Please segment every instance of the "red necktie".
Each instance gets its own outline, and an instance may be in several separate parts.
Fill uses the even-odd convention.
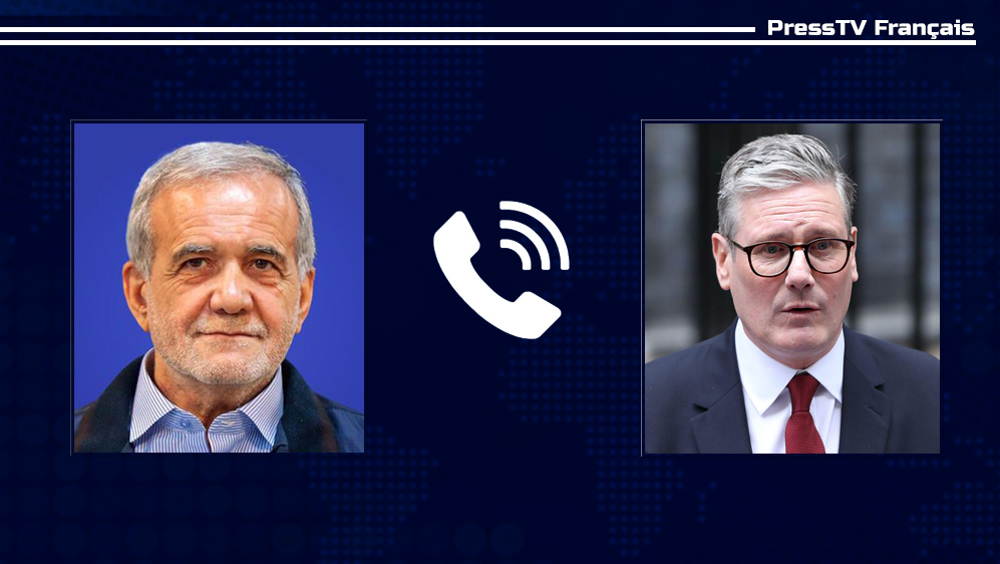
[[[809,411],[811,402],[819,384],[817,380],[807,372],[802,371],[795,375],[788,385],[791,397],[792,407],[792,413],[786,425],[785,434],[786,453],[825,454],[825,449],[823,443],[818,433],[813,419]]]

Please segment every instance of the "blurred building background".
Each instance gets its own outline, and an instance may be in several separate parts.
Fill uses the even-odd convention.
[[[720,173],[727,159],[746,143],[761,136],[782,133],[810,134],[824,141],[859,187],[853,222],[858,228],[857,258],[860,277],[854,288],[846,325],[866,334],[939,355],[940,320],[940,129],[938,124],[885,124],[823,123],[819,124],[733,123],[680,124],[644,123],[644,238],[644,295],[645,361],[667,355],[724,331],[736,318],[730,295],[718,287],[711,250],[711,235],[717,228],[716,200]]]

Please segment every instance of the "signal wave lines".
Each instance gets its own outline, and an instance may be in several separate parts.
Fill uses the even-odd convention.
[[[540,210],[523,203],[512,201],[500,201],[500,209],[523,213],[535,219],[547,229],[555,241],[559,255],[560,270],[568,270],[570,266],[568,248],[561,232],[554,222]],[[508,220],[500,220],[500,229],[509,229],[522,234],[535,246],[539,254],[542,270],[550,270],[550,259],[548,251],[540,236],[527,226],[519,222]],[[528,252],[520,243],[509,239],[500,240],[500,248],[513,250],[520,258],[523,270],[531,270],[531,260]]]

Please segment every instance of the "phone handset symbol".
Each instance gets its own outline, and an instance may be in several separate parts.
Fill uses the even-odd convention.
[[[525,292],[513,302],[507,301],[492,290],[478,275],[471,262],[472,257],[479,251],[480,244],[464,213],[456,212],[435,234],[433,240],[436,257],[442,271],[451,285],[463,300],[481,317],[502,331],[520,338],[537,339],[562,315],[560,309],[531,292]],[[570,268],[564,239],[556,226],[549,218],[533,207],[515,202],[501,202],[501,209],[520,211],[538,219],[551,231],[562,254],[560,263],[563,270]],[[510,221],[502,221],[500,227],[531,232],[530,238],[539,249],[544,270],[548,268],[548,254],[538,235],[522,224]],[[519,243],[509,240],[503,240],[500,247],[515,250],[521,258],[523,269],[530,269],[530,260],[527,253]]]

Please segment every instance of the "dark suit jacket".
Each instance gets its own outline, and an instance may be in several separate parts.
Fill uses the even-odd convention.
[[[282,363],[284,412],[277,428],[273,452],[364,452],[364,415],[312,392],[299,372],[291,363],[286,360]],[[122,371],[96,401],[77,410],[74,419],[74,452],[133,452],[128,439],[132,405],[142,357],[138,357]]]
[[[859,334],[844,326],[845,350],[840,453],[939,453],[940,447],[940,362],[928,354]],[[646,453],[752,453],[734,338],[736,327],[735,322],[726,332],[682,351],[646,364],[644,386],[644,448]]]

